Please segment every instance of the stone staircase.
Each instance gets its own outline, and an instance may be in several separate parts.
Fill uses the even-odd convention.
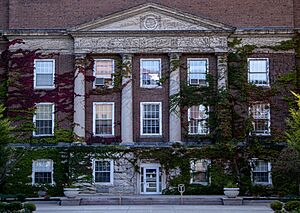
[[[81,195],[76,198],[80,200],[79,205],[223,205],[223,196],[182,196],[184,197],[177,196],[155,195],[151,196],[147,195],[131,196],[101,196]]]

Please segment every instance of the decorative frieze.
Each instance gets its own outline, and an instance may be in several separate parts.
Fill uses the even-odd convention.
[[[201,37],[193,36],[180,37],[170,36],[144,36],[140,37],[136,36],[118,37],[114,36],[110,37],[98,36],[100,37],[75,37],[74,43],[75,53],[87,53],[91,52],[104,53],[121,53],[119,52],[133,53],[137,52],[150,53],[164,52],[168,53],[171,52],[188,52],[186,53],[201,52],[205,53],[212,52],[227,52],[227,37],[219,36],[205,36]]]
[[[10,47],[10,49],[15,50],[19,49],[32,50],[40,49],[43,53],[51,53],[56,52],[54,53],[69,54],[73,54],[73,41],[71,38],[67,38],[62,36],[58,37],[49,37],[41,36],[37,38],[36,36],[34,37],[25,37],[23,38],[21,37],[24,42],[24,43],[20,44],[16,44]],[[16,39],[16,37],[11,37],[8,39],[12,40]]]

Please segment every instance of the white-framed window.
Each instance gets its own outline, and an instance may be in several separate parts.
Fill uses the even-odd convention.
[[[271,171],[272,167],[270,162],[264,160],[252,159],[251,162],[251,176],[252,182],[253,184],[266,185],[271,185],[272,183],[272,176]]]
[[[97,86],[112,86],[113,84],[113,75],[115,71],[115,61],[112,59],[95,59],[94,62],[94,77],[95,75],[94,87]]]
[[[34,88],[37,89],[51,89],[55,88],[54,82],[55,74],[55,60],[53,59],[35,59],[34,62]]]
[[[208,112],[208,108],[201,104],[202,105],[197,106],[193,106],[188,109],[188,121],[189,125],[188,129],[189,129],[188,133],[191,135],[206,135],[209,133],[208,122],[208,116],[209,118]]]
[[[252,133],[256,135],[270,135],[271,131],[270,130],[270,104],[262,103],[255,103],[250,107],[250,111],[253,121],[252,126],[253,124],[253,129]]]
[[[113,184],[114,176],[114,161],[112,160],[108,160],[104,159],[100,160],[94,159],[93,162],[93,179],[94,183],[99,184]]]
[[[97,136],[113,136],[114,134],[114,102],[94,102],[93,105],[93,134]]]
[[[54,104],[52,103],[37,103],[36,105],[36,109],[33,118],[33,122],[35,126],[35,129],[33,133],[34,136],[53,136],[54,134]]]
[[[209,62],[207,58],[189,58],[187,59],[188,71],[187,75],[188,79],[188,83],[189,85],[198,86],[207,86],[207,75],[209,67]]]
[[[207,185],[210,183],[209,168],[211,164],[211,160],[206,159],[202,159],[198,160],[195,159],[190,161],[190,170],[191,176],[190,183],[192,184],[196,184]]]
[[[258,86],[269,86],[269,59],[267,58],[248,58],[248,82],[254,84]]]
[[[150,59],[146,58],[148,59],[140,59],[140,86],[143,87],[155,87],[159,86],[159,81],[161,78],[161,60],[160,58]]]
[[[37,184],[54,184],[53,177],[53,161],[50,159],[37,159],[39,160],[34,160],[32,163],[32,185]]]
[[[162,103],[160,102],[141,102],[140,105],[140,125],[141,135],[162,135]]]

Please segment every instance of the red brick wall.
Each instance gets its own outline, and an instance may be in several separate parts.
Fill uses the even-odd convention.
[[[181,74],[180,79],[181,77],[181,82],[186,82],[187,80],[187,59],[190,58],[208,58],[209,62],[209,74],[210,74],[215,77],[217,76],[217,59],[215,55],[211,54],[183,54],[181,58],[182,65],[181,68]],[[192,137],[187,137],[188,123],[188,118],[187,109],[185,109],[182,111],[181,120],[182,140],[185,141],[194,141],[196,140]],[[197,140],[207,140],[207,137],[203,136],[204,137],[197,137]]]
[[[106,94],[97,93],[93,87],[93,81],[86,81],[86,108],[85,112],[86,120],[86,140],[90,143],[106,143],[119,142],[121,137],[121,91],[115,91],[111,89],[108,89]],[[114,136],[110,137],[92,137],[93,131],[93,102],[114,102],[115,109],[114,110]],[[115,55],[98,55],[93,58],[106,58],[115,59],[115,65],[120,58]],[[86,74],[88,76],[93,76],[92,70],[88,70]]]
[[[298,0],[294,0],[294,24],[296,28],[300,28],[300,1]]]
[[[1,0],[0,3],[0,30],[3,29],[7,29],[8,27],[8,0]]]
[[[133,136],[135,142],[168,142],[169,138],[169,82],[167,81],[163,83],[161,88],[140,88],[140,58],[161,58],[162,70],[162,77],[169,71],[169,57],[166,55],[134,55],[132,68],[133,76]],[[140,136],[140,102],[162,102],[162,136]]]
[[[18,29],[51,28],[66,28],[93,20],[93,19],[105,16],[114,12],[121,11],[140,4],[152,2],[160,4],[186,12],[238,27],[248,27],[277,26],[293,27],[293,0],[214,0],[188,0],[184,2],[181,0],[128,0],[121,1],[117,0],[80,0],[76,1],[72,0],[53,0],[49,1],[31,0],[10,0],[10,13],[9,27]]]

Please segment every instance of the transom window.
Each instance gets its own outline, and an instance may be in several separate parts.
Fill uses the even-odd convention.
[[[39,89],[41,89],[54,88],[54,82],[55,64],[55,60],[53,59],[35,59],[34,62],[34,88]]]
[[[270,133],[270,104],[258,103],[254,104],[253,104],[251,108],[250,108],[253,119],[253,133],[259,135],[269,135]]]
[[[94,119],[93,129],[94,135],[114,135],[114,125],[113,127],[114,121],[114,103],[110,102],[96,102],[98,103],[94,103],[93,110],[93,115]]]
[[[36,109],[33,120],[34,120],[35,127],[34,136],[52,136],[54,133],[54,104],[52,103],[39,103],[37,104],[36,105]]]
[[[204,105],[200,105],[198,106],[193,106],[188,109],[188,113],[189,129],[189,134],[194,134],[205,135],[209,133],[208,122],[208,114],[207,109]]]
[[[112,59],[95,59],[94,64],[94,70],[95,80],[94,85],[97,86],[112,86],[113,80],[113,75],[115,67],[114,64],[114,60]]]
[[[93,174],[94,182],[96,183],[109,184],[113,184],[113,176],[114,172],[113,167],[113,160],[94,160],[93,163]]]
[[[211,164],[211,161],[206,159],[202,159],[200,160],[193,160],[190,162],[191,170],[191,178],[190,183],[197,184],[208,185],[209,183],[209,168]]]
[[[255,184],[272,184],[271,175],[271,163],[267,161],[261,160],[252,160],[252,182]]]
[[[141,135],[161,135],[162,133],[162,123],[161,106],[161,102],[142,102],[141,105]]]
[[[265,58],[249,58],[248,61],[248,82],[254,84],[258,86],[269,86],[269,59]]]
[[[49,159],[41,159],[33,161],[32,166],[32,184],[53,184],[53,161]]]
[[[193,58],[189,58],[191,59],[187,59],[188,69],[188,81],[189,85],[202,86],[207,86],[207,82],[208,64],[208,59],[204,58],[205,59],[199,58],[201,59]]]
[[[140,62],[140,69],[141,77],[140,75],[141,81],[141,87],[152,87],[159,86],[159,81],[161,77],[161,59],[141,59]]]

